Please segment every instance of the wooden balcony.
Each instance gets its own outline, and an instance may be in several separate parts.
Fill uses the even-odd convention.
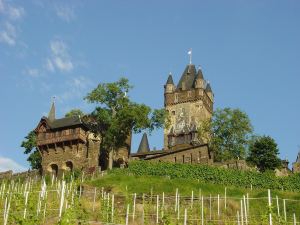
[[[63,142],[74,141],[72,140],[77,140],[81,141],[85,143],[86,141],[86,137],[84,133],[80,132],[76,133],[67,135],[64,135],[52,137],[40,136],[37,139],[37,145],[39,146],[51,144]]]

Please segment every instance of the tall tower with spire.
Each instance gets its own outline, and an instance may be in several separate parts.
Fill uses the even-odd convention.
[[[174,149],[174,150],[186,147],[198,145],[208,142],[200,137],[198,137],[197,130],[202,122],[212,117],[213,110],[214,96],[211,86],[208,82],[205,81],[201,68],[196,69],[195,65],[190,63],[186,67],[177,85],[175,85],[171,74],[169,74],[166,84],[164,86],[164,104],[165,108],[168,112],[170,121],[170,126],[164,129],[164,149],[167,150]]]

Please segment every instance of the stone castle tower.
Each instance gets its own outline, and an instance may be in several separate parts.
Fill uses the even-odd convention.
[[[182,148],[196,145],[203,144],[203,141],[198,139],[197,130],[202,121],[206,120],[212,117],[213,110],[214,96],[210,84],[205,81],[203,74],[200,68],[196,71],[195,65],[189,63],[186,67],[177,85],[175,85],[171,74],[170,74],[164,87],[164,105],[170,116],[170,126],[164,129],[164,148],[165,150]]]

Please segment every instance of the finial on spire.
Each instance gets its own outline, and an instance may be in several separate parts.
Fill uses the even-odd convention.
[[[189,52],[188,50],[189,59],[189,63],[191,66],[192,62],[192,48],[190,48]]]

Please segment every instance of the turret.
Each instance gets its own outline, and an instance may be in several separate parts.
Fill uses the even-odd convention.
[[[195,88],[200,89],[204,89],[205,85],[203,74],[200,68],[199,69],[196,76],[195,81]]]
[[[208,82],[206,86],[206,89],[205,90],[207,94],[213,103],[214,101],[214,96],[210,85],[209,82]]]
[[[147,135],[148,134],[144,133],[141,140],[137,153],[145,153],[150,152],[149,144],[148,140]]]
[[[171,72],[168,77],[167,81],[165,85],[165,93],[171,93],[175,90],[175,86],[173,80]]]

